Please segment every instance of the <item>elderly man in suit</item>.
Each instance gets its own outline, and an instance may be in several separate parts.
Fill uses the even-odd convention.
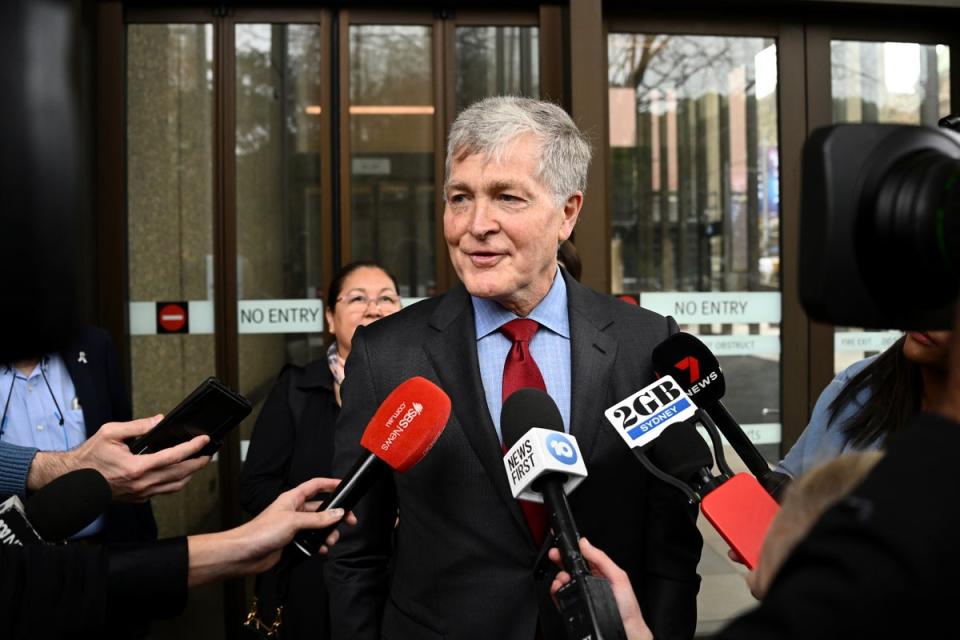
[[[656,638],[692,638],[695,628],[701,538],[695,526],[696,512],[677,491],[647,474],[603,417],[603,410],[653,381],[650,350],[678,328],[674,321],[583,287],[557,267],[557,246],[571,235],[582,207],[591,148],[569,116],[556,105],[524,98],[500,97],[480,101],[460,114],[451,129],[448,144],[443,225],[451,260],[462,283],[441,296],[412,306],[373,325],[358,329],[346,371],[342,412],[337,425],[334,473],[343,475],[358,458],[361,433],[382,399],[402,381],[417,375],[433,380],[451,396],[453,410],[446,428],[426,458],[406,473],[386,475],[358,505],[359,523],[333,551],[327,578],[334,636],[344,638],[462,638],[523,640],[562,637],[559,618],[549,599],[550,576],[534,570],[543,547],[543,515],[512,498],[504,469],[500,416],[503,399],[520,386],[543,387],[558,405],[567,431],[577,438],[590,475],[569,498],[578,527],[627,571]]]

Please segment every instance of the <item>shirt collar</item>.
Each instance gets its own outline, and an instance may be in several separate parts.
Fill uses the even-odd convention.
[[[27,379],[37,373],[37,368],[35,367],[30,376],[26,376],[21,372],[15,368],[12,362],[4,363],[0,369],[0,373],[4,375],[13,373],[13,375],[22,377]],[[49,372],[50,360],[50,355],[45,355],[40,360],[39,366],[45,372]]]
[[[569,339],[569,320],[566,285],[558,267],[552,286],[544,298],[527,317],[537,322],[542,326],[563,337]],[[471,296],[475,314],[475,327],[478,340],[496,331],[506,323],[519,317],[493,300]]]

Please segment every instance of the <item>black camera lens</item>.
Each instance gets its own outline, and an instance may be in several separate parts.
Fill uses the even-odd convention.
[[[864,278],[875,299],[894,305],[908,304],[924,308],[939,307],[957,299],[960,282],[960,160],[956,156],[956,149],[939,149],[940,136],[917,142],[915,132],[910,144],[896,135],[874,155],[883,154],[880,166],[864,183],[857,222],[857,250]]]

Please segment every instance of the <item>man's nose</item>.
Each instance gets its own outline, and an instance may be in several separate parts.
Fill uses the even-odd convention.
[[[499,230],[499,226],[494,209],[490,201],[485,198],[480,198],[476,201],[470,224],[469,232],[474,236],[483,240],[486,236]]]

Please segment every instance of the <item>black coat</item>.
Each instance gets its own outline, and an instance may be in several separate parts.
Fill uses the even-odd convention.
[[[715,637],[723,640],[776,639],[923,638],[954,637],[955,607],[960,595],[960,561],[956,552],[960,513],[956,495],[960,494],[960,480],[955,461],[960,445],[960,424],[930,414],[918,416],[896,436],[884,457],[851,495],[826,512],[780,568],[761,606],[742,616]]]
[[[534,583],[534,567],[538,554],[519,505],[509,492],[502,451],[486,403],[478,364],[473,307],[467,291],[460,284],[444,296],[421,302],[356,331],[342,391],[343,409],[337,425],[334,474],[346,473],[358,457],[360,436],[377,407],[394,388],[414,375],[424,376],[439,385],[452,400],[451,419],[427,456],[407,473],[389,475],[358,503],[358,526],[344,529],[340,542],[332,548],[326,571],[333,632],[337,638],[432,638],[530,640],[541,609],[545,634],[559,618],[549,602],[548,583]],[[605,418],[602,411],[653,381],[651,349],[678,329],[674,321],[585,288],[566,275],[571,338],[571,433],[577,440],[590,474],[569,498],[580,531],[614,558],[630,575],[646,617],[658,639],[692,638],[696,623],[697,566],[703,541],[696,527],[696,512],[677,490],[648,474]],[[399,526],[393,530],[399,507]]]
[[[107,331],[91,326],[82,326],[66,348],[59,352],[74,385],[83,416],[87,438],[91,437],[104,423],[128,421],[132,419],[131,405],[122,379],[117,352]],[[124,542],[152,540],[157,538],[156,523],[149,503],[135,504],[113,502],[107,512],[103,535],[106,542]]]
[[[240,481],[241,504],[249,513],[256,515],[273,502],[279,494],[309,479],[320,476],[332,477],[333,438],[335,421],[339,413],[333,390],[333,379],[326,359],[321,359],[302,367],[290,365],[284,368],[266,401],[256,421]],[[323,577],[324,558],[314,557],[302,561],[289,571],[283,618],[283,628],[287,638],[308,638],[319,640],[329,637],[326,592]],[[262,600],[260,611],[272,621],[273,605],[270,601],[277,572],[271,571],[258,578],[258,595]]]

